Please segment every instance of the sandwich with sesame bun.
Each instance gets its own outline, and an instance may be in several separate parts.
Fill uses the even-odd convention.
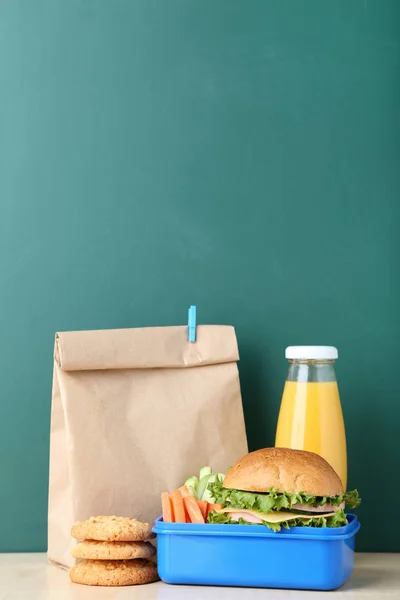
[[[345,504],[354,509],[360,502],[357,490],[345,492],[338,475],[325,459],[312,452],[282,448],[265,448],[250,453],[238,461],[227,473],[223,481],[219,478],[208,486],[209,491],[222,508],[209,512],[208,523],[265,525],[274,531],[295,526],[316,527],[340,527],[347,524]]]

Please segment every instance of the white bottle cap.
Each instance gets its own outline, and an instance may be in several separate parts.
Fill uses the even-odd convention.
[[[330,346],[291,346],[286,348],[285,355],[287,359],[310,360],[334,360],[338,358],[338,351],[336,347]]]

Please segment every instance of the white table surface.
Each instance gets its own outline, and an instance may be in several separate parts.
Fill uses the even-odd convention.
[[[323,599],[338,600],[343,598],[355,600],[400,600],[400,554],[356,554],[356,566],[350,580],[336,592],[309,592],[305,591],[186,586],[177,586],[167,585],[160,582],[146,585],[119,588],[91,587],[70,583],[67,571],[48,563],[46,554],[31,553],[33,554],[0,554],[0,600],[101,600],[106,599],[129,600],[198,600],[202,599],[223,600],[319,600]]]

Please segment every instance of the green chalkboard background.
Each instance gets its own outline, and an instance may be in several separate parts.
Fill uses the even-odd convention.
[[[53,338],[55,330],[132,327],[186,323],[188,304],[197,303],[200,322],[235,325],[241,354],[240,370],[250,448],[272,445],[286,367],[284,351],[287,344],[334,344],[340,348],[337,368],[348,435],[350,487],[358,486],[365,501],[359,511],[363,525],[358,538],[359,550],[400,551],[399,523],[385,518],[384,508],[394,507],[400,492],[400,378],[398,374],[399,337],[400,97],[400,3],[396,0],[34,0],[0,0],[0,471],[1,551],[45,550],[48,458]]]

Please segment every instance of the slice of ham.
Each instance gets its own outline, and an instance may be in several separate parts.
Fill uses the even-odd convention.
[[[343,503],[338,506],[332,506],[327,503],[323,505],[316,507],[304,504],[296,503],[290,508],[300,511],[316,513],[337,512],[339,509],[344,508],[345,504]]]
[[[238,511],[239,512],[233,512],[229,513],[229,516],[232,520],[237,521],[241,518],[245,520],[246,522],[251,523],[262,523],[262,519],[259,518],[254,515],[251,514],[246,512],[242,512]]]

